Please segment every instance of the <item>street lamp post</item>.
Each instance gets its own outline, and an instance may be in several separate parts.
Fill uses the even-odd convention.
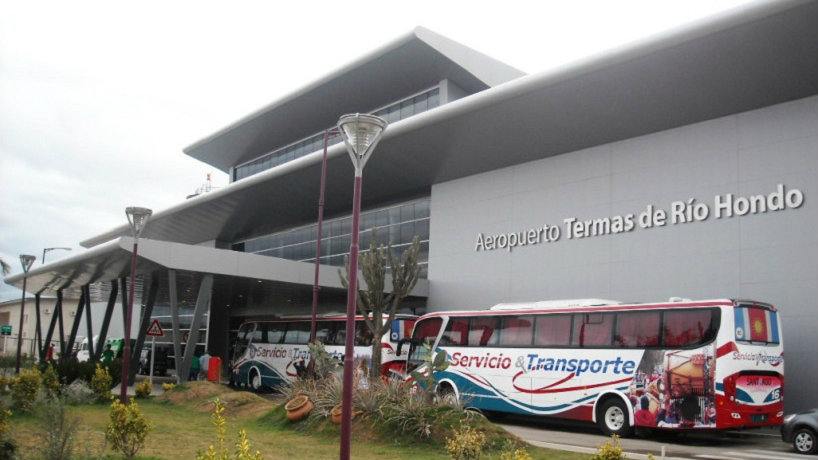
[[[132,230],[133,239],[133,245],[131,261],[130,279],[128,305],[125,321],[121,376],[120,395],[120,400],[123,404],[127,402],[127,389],[129,377],[131,349],[130,341],[130,337],[133,307],[138,245],[138,240],[140,235],[143,231],[152,212],[149,208],[129,207],[125,209],[127,217]]]
[[[44,265],[45,261],[46,253],[49,252],[56,250],[61,250],[70,251],[73,249],[69,247],[49,247],[43,249],[42,257],[41,261]]]
[[[19,374],[21,366],[22,337],[24,322],[25,301],[27,285],[27,274],[29,270],[36,258],[35,256],[23,254],[24,255],[20,255],[20,260],[24,274],[22,292],[20,315],[18,334],[16,357],[16,361],[15,374]]]
[[[342,424],[340,450],[340,460],[350,460],[352,395],[355,325],[357,294],[357,285],[359,230],[359,224],[361,201],[362,175],[363,169],[375,148],[388,122],[374,115],[361,114],[347,114],[339,119],[338,126],[355,169],[351,239],[349,254],[347,309],[344,361],[342,403]]]
[[[327,167],[327,154],[329,139],[330,135],[335,135],[339,134],[338,129],[328,129],[324,131],[323,142],[323,153],[318,206],[316,245],[316,251],[314,267],[314,278],[312,304],[310,335],[310,343],[314,343],[316,339],[317,311],[319,292],[319,274],[321,251],[322,230],[325,201],[325,194]],[[310,360],[310,370],[314,369],[314,360]]]

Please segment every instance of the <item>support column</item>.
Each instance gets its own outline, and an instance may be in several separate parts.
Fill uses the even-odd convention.
[[[36,316],[35,327],[35,344],[38,356],[39,361],[42,362],[44,361],[44,356],[42,352],[43,348],[42,340],[41,315],[40,305],[41,297],[41,293],[39,292],[35,294],[35,312]]]
[[[85,304],[85,298],[87,293],[86,288],[88,286],[81,286],[81,293],[78,304],[75,310],[74,318],[66,346],[61,357],[61,361],[71,357],[77,334],[81,320],[82,314]]]
[[[59,310],[61,307],[63,296],[62,290],[61,289],[57,291],[57,299],[54,308],[45,340],[41,352],[42,359],[45,361],[45,356],[46,356],[48,347],[50,346],[54,331],[56,326],[58,315]]]
[[[86,285],[84,289],[85,289],[85,309],[84,313],[86,320],[88,347],[89,360],[94,362],[95,350],[93,335],[92,319],[91,312],[90,285]]]
[[[178,306],[178,302],[176,278],[176,271],[172,269],[168,271],[168,283],[169,301],[171,313],[172,327],[172,338],[174,355],[175,369],[177,376],[177,383],[181,383],[186,380],[183,379],[180,373],[182,363],[181,348],[181,339]]]
[[[108,330],[115,305],[118,292],[118,284],[117,280],[111,280],[111,290],[109,297],[100,331],[99,337],[93,358],[94,362],[98,362],[104,349]]]
[[[158,291],[158,278],[157,273],[152,273],[145,306],[141,311],[140,326],[137,335],[136,342],[131,355],[129,374],[129,386],[134,384],[135,375],[139,365],[141,354],[145,339],[147,330],[151,321],[152,312]]]
[[[121,297],[122,315],[123,333],[127,320],[126,318],[127,314],[128,302],[127,297],[128,293],[127,286],[127,277],[120,277]]]
[[[66,352],[65,345],[64,321],[63,308],[63,302],[60,302],[59,306],[58,315],[58,322],[60,342],[60,360],[64,356]]]
[[[205,311],[209,309],[212,294],[213,278],[213,274],[204,274],[199,289],[193,317],[187,342],[185,346],[184,355],[180,373],[183,381],[187,380],[195,350],[202,318]]]

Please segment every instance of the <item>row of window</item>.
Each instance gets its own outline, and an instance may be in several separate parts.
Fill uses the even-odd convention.
[[[239,341],[249,342],[255,344],[305,344],[309,343],[311,321],[285,322],[255,323],[255,330],[243,327],[238,336]],[[342,321],[318,321],[316,327],[316,339],[327,345],[344,345],[346,338],[346,324]],[[373,336],[371,332],[363,321],[356,321],[355,340],[355,346],[372,346]]]
[[[706,343],[714,339],[719,326],[720,318],[718,309],[692,309],[655,311],[602,313],[549,314],[544,315],[451,317],[440,341],[440,346],[451,346],[548,347],[651,348],[689,348]]]
[[[233,180],[238,180],[255,174],[306,155],[323,149],[324,134],[322,132],[284,147],[277,149],[254,160],[236,167],[234,171]],[[436,107],[440,104],[439,97],[439,88],[436,87],[416,96],[410,97],[387,106],[372,113],[385,119],[390,123],[401,120]],[[333,134],[328,137],[328,145],[333,145],[342,141],[340,135]]]
[[[365,252],[373,241],[378,245],[391,245],[394,254],[399,257],[408,248],[415,237],[419,238],[421,244],[418,260],[421,270],[420,276],[425,278],[429,249],[429,211],[430,201],[428,197],[388,207],[365,211],[361,216],[359,247]],[[314,261],[317,230],[317,224],[302,227],[255,238],[233,245],[233,249],[268,256],[309,262]],[[322,230],[321,263],[334,266],[343,266],[345,258],[349,251],[351,236],[351,220],[349,216],[326,221]]]

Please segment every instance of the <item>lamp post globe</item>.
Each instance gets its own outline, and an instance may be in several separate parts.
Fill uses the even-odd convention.
[[[127,389],[130,377],[131,347],[131,329],[134,297],[135,281],[137,260],[138,244],[138,240],[147,225],[148,221],[152,214],[152,210],[144,207],[127,207],[125,211],[132,231],[133,243],[131,262],[128,305],[125,319],[124,340],[122,359],[120,394],[120,400],[123,404],[127,402]]]
[[[372,115],[355,113],[339,117],[338,128],[344,141],[355,171],[351,236],[349,255],[346,330],[344,360],[340,456],[341,460],[350,459],[352,398],[354,347],[354,337],[357,294],[359,227],[363,168],[371,156],[388,124],[382,118]]]
[[[360,175],[365,165],[378,143],[388,123],[383,119],[374,115],[356,113],[344,115],[339,118],[338,127],[356,171],[356,175]]]
[[[21,303],[20,316],[18,327],[15,373],[18,374],[21,368],[21,364],[23,333],[25,309],[25,301],[27,286],[27,274],[36,259],[34,255],[22,254],[20,257],[20,261],[24,275],[23,282]]]

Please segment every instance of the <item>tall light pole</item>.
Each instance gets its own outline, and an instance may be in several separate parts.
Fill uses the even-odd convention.
[[[138,240],[146,225],[148,220],[152,213],[151,209],[138,207],[129,207],[125,209],[127,217],[132,230],[133,240],[133,245],[130,276],[129,295],[127,311],[125,320],[124,341],[122,360],[120,395],[120,400],[123,404],[127,402],[127,389],[129,377],[131,349],[130,337],[133,307],[138,245]]]
[[[45,257],[47,252],[50,252],[56,250],[61,250],[70,251],[73,249],[69,247],[49,247],[43,249],[41,263],[45,264]]]
[[[387,124],[381,117],[365,114],[348,114],[339,118],[338,126],[355,169],[351,239],[349,254],[347,309],[344,362],[342,404],[342,424],[340,450],[340,460],[350,460],[353,370],[355,326],[357,295],[357,284],[359,231],[362,179],[363,168],[377,145]]]
[[[29,270],[36,258],[35,256],[23,254],[24,255],[20,255],[20,260],[24,275],[23,283],[19,325],[16,356],[16,362],[15,373],[19,374],[21,366],[22,337],[24,322],[25,301],[27,285],[27,274]]]
[[[336,135],[340,132],[336,129],[328,129],[324,131],[323,142],[323,153],[318,206],[318,210],[316,242],[316,252],[314,268],[314,278],[312,304],[310,335],[310,342],[314,343],[316,339],[317,311],[319,292],[319,274],[321,251],[323,216],[324,212],[327,165],[327,154],[329,139],[330,135]],[[310,374],[314,368],[314,360],[311,359],[309,364]]]

